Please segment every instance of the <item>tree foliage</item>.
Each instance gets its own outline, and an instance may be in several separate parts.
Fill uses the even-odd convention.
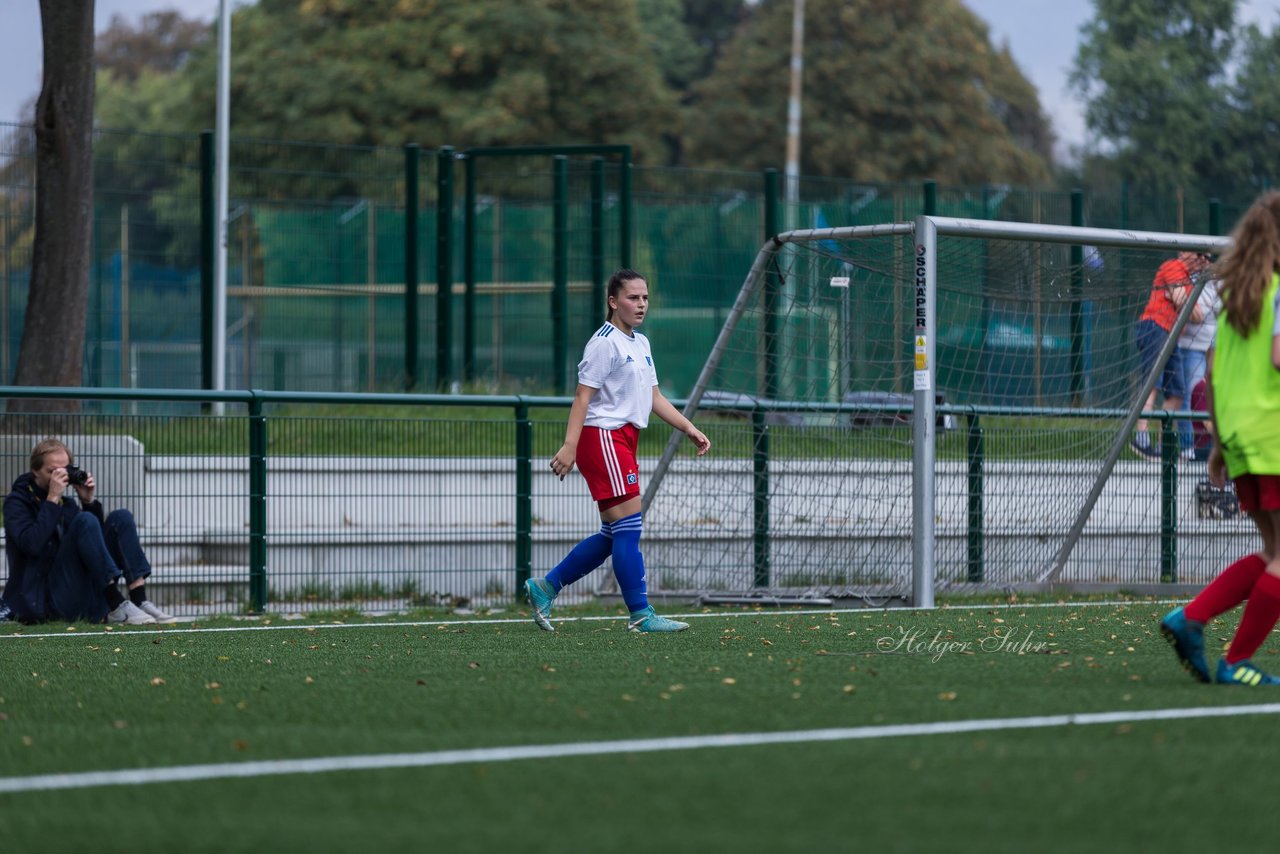
[[[95,45],[95,58],[98,70],[108,72],[117,79],[131,82],[137,80],[144,72],[161,73],[177,71],[185,65],[195,48],[209,42],[210,28],[203,23],[183,18],[179,12],[170,10],[141,15],[137,26],[131,25],[120,15],[113,16],[108,28],[97,35]]]
[[[1280,29],[1275,29],[1265,36],[1252,24],[1241,33],[1242,57],[1226,101],[1233,107],[1226,124],[1227,138],[1218,145],[1218,179],[1241,185],[1254,192],[1280,183],[1280,151],[1275,144],[1280,128]]]
[[[371,3],[354,0],[262,0],[236,12],[233,23],[232,136],[397,146],[411,140],[430,146],[631,143],[641,164],[751,168],[780,165],[785,121],[791,0],[557,0]],[[956,0],[809,0],[804,147],[805,172],[876,180],[905,179],[1044,181],[1052,139],[1035,93],[1007,54],[991,47],[986,28]],[[170,19],[152,18],[138,28],[153,43],[130,52],[159,58],[133,73],[104,73],[99,125],[190,132],[212,124],[216,45],[208,38],[179,41],[170,33],[190,33]],[[117,43],[138,43],[126,30],[115,30]]]
[[[1121,177],[1151,192],[1169,192],[1180,187],[1195,187],[1222,175],[1225,129],[1232,123],[1227,68],[1233,54],[1237,0],[1095,0],[1095,17],[1084,26],[1071,77],[1072,87],[1086,100],[1086,124],[1110,149]]]
[[[407,0],[394,4],[338,0],[266,0],[236,12],[233,23],[232,134],[241,137],[306,140],[365,145],[400,145],[408,141],[453,146],[597,143],[632,143],[638,162],[663,163],[665,153],[654,131],[674,124],[676,101],[651,57],[635,0],[529,0],[518,4],[490,1]],[[174,120],[184,131],[207,126],[214,107],[212,87],[195,87]],[[207,81],[213,78],[216,53],[210,48],[196,53],[184,74]]]
[[[958,0],[809,0],[806,11],[801,150],[801,173],[882,181],[934,178],[948,183],[1042,182],[1050,176],[1046,154],[1052,138],[1034,92],[1005,53],[993,50],[986,27]],[[785,137],[790,55],[792,3],[787,0],[762,0],[708,78],[694,87],[697,121],[689,127],[689,157],[697,163],[750,168],[779,164]]]

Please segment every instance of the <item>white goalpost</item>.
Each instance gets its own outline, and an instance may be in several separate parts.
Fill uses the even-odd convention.
[[[723,450],[714,459],[694,460],[682,454],[677,433],[646,476],[645,508],[651,588],[729,601],[785,601],[845,597],[933,606],[937,590],[1062,584],[1133,586],[1194,579],[1200,565],[1216,567],[1224,538],[1247,535],[1236,519],[1202,525],[1186,509],[1203,469],[1173,453],[1157,464],[1127,452],[1128,441],[1196,300],[1186,301],[1155,369],[1143,377],[1133,335],[1158,265],[1178,251],[1221,252],[1228,238],[922,216],[908,223],[789,231],[762,245],[710,350],[684,407]],[[1178,442],[1177,424],[1184,417],[1157,416],[1156,444]]]

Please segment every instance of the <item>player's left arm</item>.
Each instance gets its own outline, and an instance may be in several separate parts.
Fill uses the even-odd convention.
[[[655,385],[653,389],[652,410],[656,415],[675,429],[685,434],[696,445],[698,456],[706,455],[711,446],[710,440],[687,418],[681,413],[661,394],[659,387]]]

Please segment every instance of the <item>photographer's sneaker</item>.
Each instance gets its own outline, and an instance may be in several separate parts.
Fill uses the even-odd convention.
[[[541,579],[530,579],[525,582],[525,587],[533,612],[533,620],[542,630],[550,632],[555,630],[549,620],[556,593],[551,584]]]
[[[177,623],[177,618],[161,609],[153,603],[148,600],[144,600],[138,607],[144,612],[154,618],[155,622],[161,624],[173,624]]]
[[[13,610],[4,602],[0,602],[0,623],[8,621],[14,620],[16,616]]]
[[[631,614],[627,627],[630,632],[655,633],[678,632],[689,628],[689,624],[657,615],[651,606],[643,610]]]
[[[119,606],[108,613],[107,618],[108,623],[128,625],[152,625],[156,624],[156,618],[142,610],[126,599]]]

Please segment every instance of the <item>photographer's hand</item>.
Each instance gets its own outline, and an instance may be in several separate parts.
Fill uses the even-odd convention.
[[[83,485],[75,485],[74,487],[79,497],[82,506],[86,506],[91,503],[94,499],[96,488],[96,481],[92,473],[86,471],[87,479]]]
[[[68,486],[68,477],[65,469],[59,468],[52,471],[49,479],[47,500],[56,503],[60,502],[63,494]]]

